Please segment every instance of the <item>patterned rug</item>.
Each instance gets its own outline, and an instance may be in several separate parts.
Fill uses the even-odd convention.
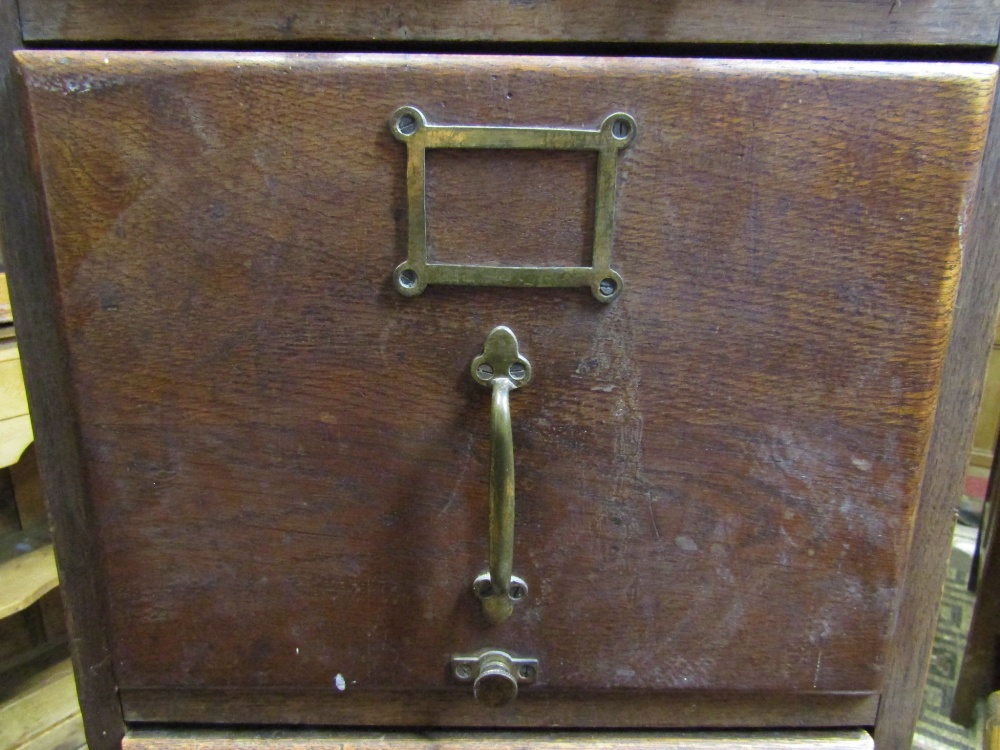
[[[949,563],[943,598],[941,602],[927,685],[925,689],[922,709],[912,747],[922,750],[950,750],[954,748],[976,750],[982,748],[982,721],[980,716],[973,728],[969,729],[953,723],[948,719],[971,617],[974,597],[966,588],[972,559],[959,550],[953,550]]]

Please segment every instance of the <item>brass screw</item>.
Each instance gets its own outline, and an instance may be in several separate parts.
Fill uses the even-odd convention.
[[[399,284],[405,288],[413,288],[417,282],[417,273],[411,269],[404,269],[399,275]]]
[[[483,580],[483,581],[479,583],[478,590],[478,595],[482,598],[484,598],[492,596],[493,590],[491,582],[487,580]]]
[[[400,133],[404,135],[411,135],[416,131],[417,127],[416,119],[411,114],[404,114],[398,119],[397,128]]]

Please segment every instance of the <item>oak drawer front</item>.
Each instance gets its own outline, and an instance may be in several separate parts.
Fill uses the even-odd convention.
[[[882,680],[961,266],[963,225],[981,154],[995,72],[993,66],[559,58],[30,51],[19,53],[35,131],[57,273],[54,286],[69,354],[117,677],[127,720],[464,725],[643,725],[796,724],[790,705],[808,706],[812,725],[871,724]],[[391,270],[406,257],[406,148],[389,133],[389,115],[400,105],[418,106],[432,123],[597,127],[610,112],[630,112],[639,130],[620,155],[613,264],[627,282],[620,299],[603,306],[586,290],[430,287],[413,300],[396,293]],[[428,237],[434,253],[468,263],[566,263],[592,238],[593,164],[589,154],[502,151],[436,152],[427,162]],[[509,325],[534,368],[534,381],[511,398],[518,490],[514,569],[532,588],[509,621],[490,627],[469,587],[485,564],[489,394],[471,379],[468,366],[495,325]],[[450,656],[497,646],[540,659],[539,677],[510,708],[486,713],[448,674]]]

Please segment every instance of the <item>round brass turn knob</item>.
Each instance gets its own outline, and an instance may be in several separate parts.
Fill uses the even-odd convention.
[[[519,685],[534,683],[537,677],[539,668],[538,659],[527,657],[520,657],[498,649],[485,649],[474,654],[453,656],[451,664],[452,675],[456,681],[464,683],[472,682],[474,695],[478,702],[484,706],[496,708],[510,703],[517,697]]]
[[[498,707],[508,704],[516,698],[518,691],[518,682],[512,671],[509,660],[497,655],[484,662],[476,679],[473,686],[474,695],[479,702],[489,707]]]

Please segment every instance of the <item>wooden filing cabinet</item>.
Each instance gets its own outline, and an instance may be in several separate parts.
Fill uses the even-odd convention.
[[[91,746],[255,743],[278,741],[217,734],[228,726],[341,728],[281,741],[329,744],[348,731],[386,730],[397,745],[403,729],[500,731],[514,745],[553,730],[602,730],[604,743],[683,743],[669,731],[724,730],[767,745],[774,730],[835,728],[835,737],[804,736],[803,743],[864,743],[869,730],[880,748],[905,748],[915,719],[949,532],[997,300],[994,152],[988,139],[1000,13],[989,4],[749,3],[458,3],[453,7],[296,4],[23,2],[7,19],[8,177],[5,229],[29,388],[75,638],[78,679]]]

